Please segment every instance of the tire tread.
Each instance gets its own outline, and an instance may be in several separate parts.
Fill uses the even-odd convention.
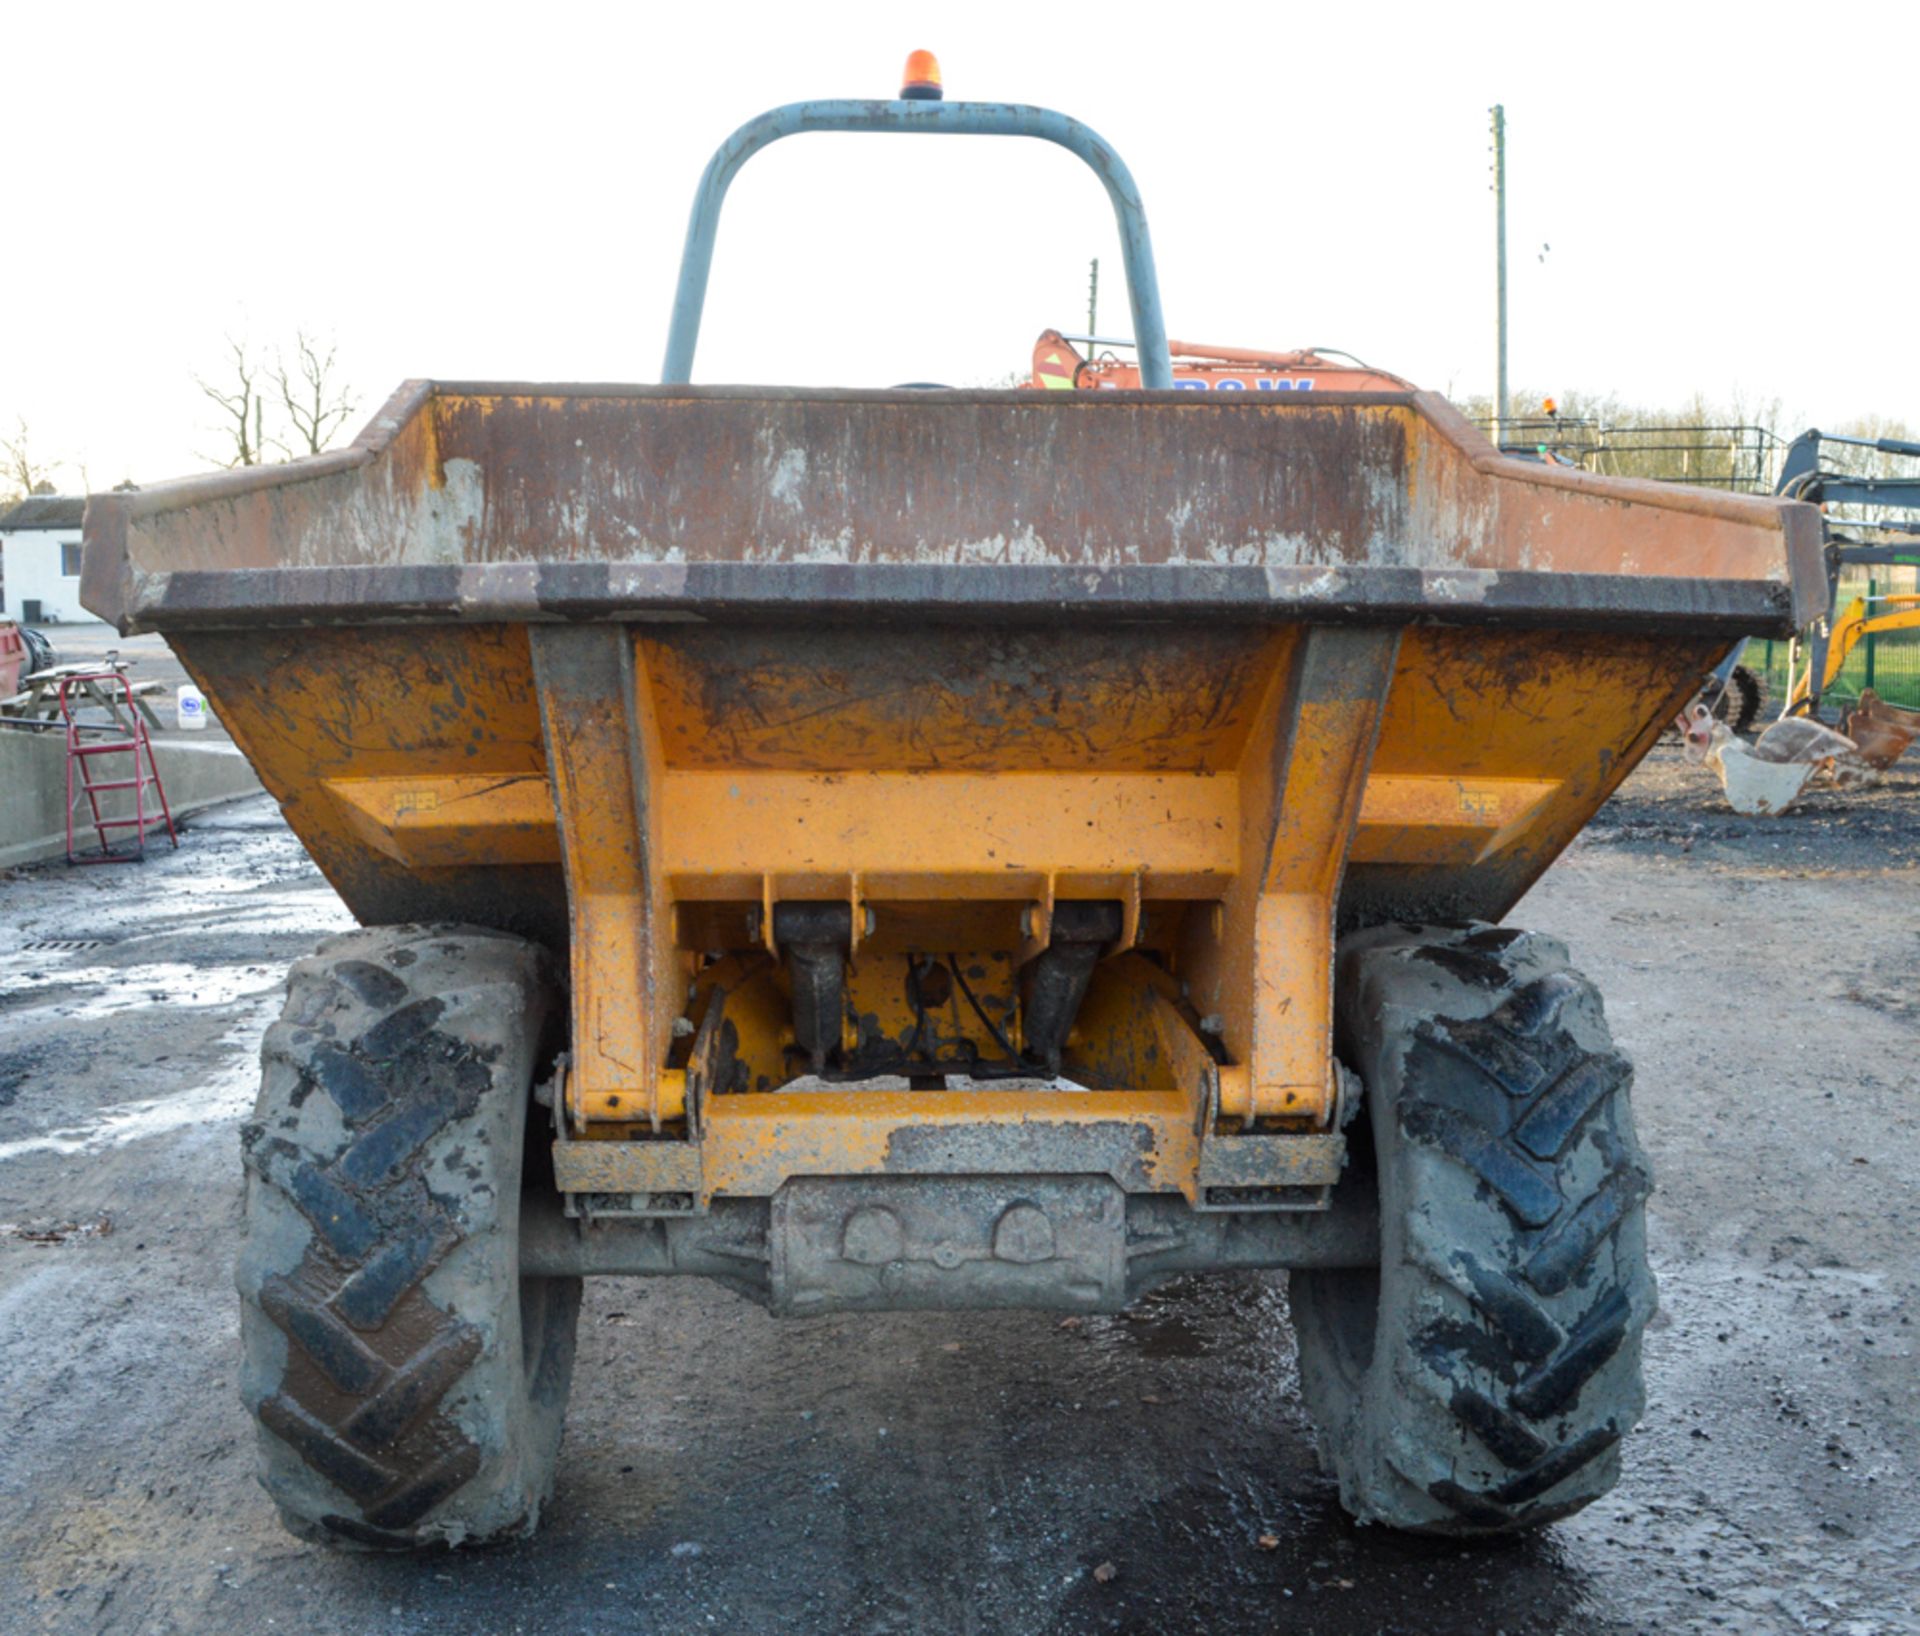
[[[431,1145],[453,1126],[464,1135],[484,1096],[520,1094],[494,1080],[499,1048],[464,1039],[441,994],[419,994],[420,981],[458,981],[471,991],[500,989],[499,1006],[536,1004],[534,1026],[545,1008],[544,955],[515,939],[438,926],[350,934],[293,969],[285,1018],[267,1032],[262,1104],[243,1141],[252,1186],[280,1196],[312,1230],[297,1267],[259,1277],[242,1258],[242,1298],[284,1337],[285,1363],[255,1409],[260,1425],[359,1512],[308,1509],[262,1468],[290,1526],[300,1533],[389,1549],[426,1543],[421,1522],[483,1472],[489,1460],[451,1406],[494,1341],[492,1332],[456,1314],[429,1294],[430,1275],[486,1225],[486,1209],[471,1228],[461,1218],[464,1180],[426,1176]],[[315,1087],[324,1092],[332,1111],[318,1121],[301,1117]],[[480,1197],[491,1207],[490,1181],[480,1181]]]
[[[1356,1512],[1415,1532],[1505,1534],[1568,1514],[1612,1486],[1619,1462],[1608,1458],[1641,1411],[1637,1343],[1655,1302],[1638,1224],[1651,1179],[1631,1130],[1629,1061],[1607,1043],[1596,993],[1547,939],[1454,928],[1371,934],[1342,964],[1343,1045],[1383,1104],[1373,1112],[1383,1195],[1401,1198],[1398,1223],[1382,1223],[1390,1246],[1379,1276],[1378,1347],[1352,1348],[1365,1365],[1321,1363],[1306,1354],[1336,1345],[1345,1305],[1332,1301],[1318,1315],[1315,1278],[1301,1279],[1303,1375],[1327,1460]],[[1349,1405],[1336,1399],[1350,1377]]]

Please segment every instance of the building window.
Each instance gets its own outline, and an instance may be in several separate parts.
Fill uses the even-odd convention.
[[[82,548],[79,542],[63,542],[61,546],[61,572],[64,577],[75,578],[80,577],[82,562]]]

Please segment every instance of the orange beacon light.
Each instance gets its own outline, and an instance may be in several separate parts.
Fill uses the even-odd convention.
[[[901,100],[943,100],[943,91],[940,68],[936,57],[930,50],[914,50],[907,58],[900,95]]]

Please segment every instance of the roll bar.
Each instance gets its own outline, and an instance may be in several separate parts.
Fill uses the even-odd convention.
[[[662,375],[663,384],[688,384],[698,339],[720,213],[728,187],[749,157],[785,136],[811,131],[1018,136],[1053,142],[1079,156],[1099,177],[1113,206],[1120,235],[1143,387],[1170,390],[1174,381],[1147,222],[1133,177],[1117,152],[1087,126],[1058,112],[1033,106],[984,102],[815,100],[778,107],[742,125],[718,149],[705,170],[696,193],[681,264]]]

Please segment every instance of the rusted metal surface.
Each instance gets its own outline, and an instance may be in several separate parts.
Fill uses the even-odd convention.
[[[583,388],[410,383],[349,452],[90,500],[84,601],[126,628],[407,619],[554,619],[841,609],[868,617],[1000,612],[1068,621],[1183,608],[1235,615],[1786,631],[1822,594],[1817,514],[1793,503],[1691,492],[1502,458],[1434,394],[874,393],[673,388]]]

